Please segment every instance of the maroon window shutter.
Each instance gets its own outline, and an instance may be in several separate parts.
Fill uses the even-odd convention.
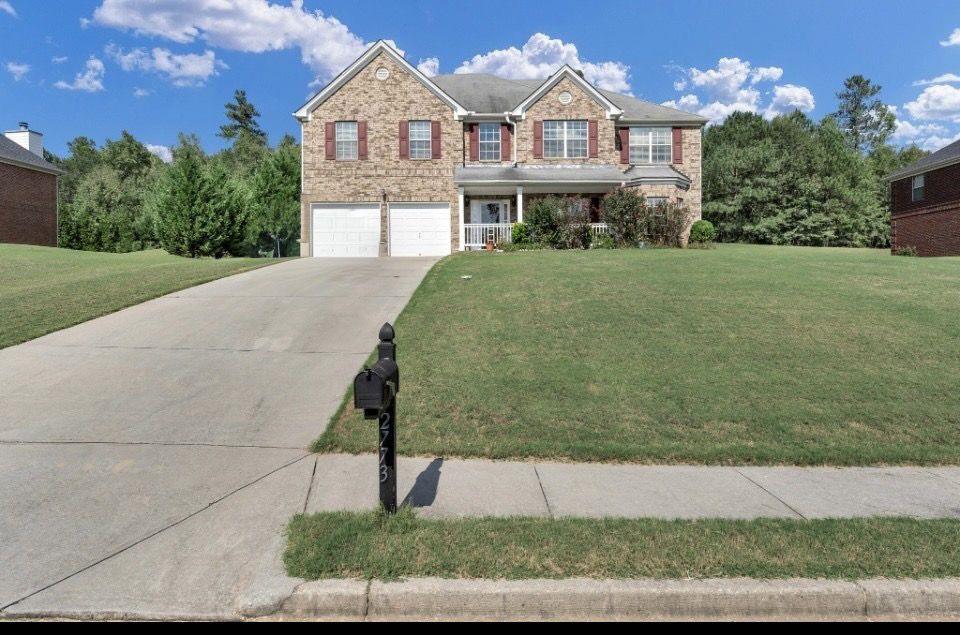
[[[589,158],[598,158],[598,123],[595,119],[588,122],[588,138]]]
[[[438,121],[431,121],[431,139],[432,159],[438,159],[442,158],[441,133],[441,123]]]
[[[510,126],[507,124],[501,124],[500,129],[501,153],[501,161],[510,161],[512,156],[511,133]]]
[[[363,121],[357,122],[358,138],[358,160],[368,160],[367,126],[367,122]]]
[[[682,129],[676,127],[672,129],[673,137],[673,164],[683,164]]]
[[[399,159],[409,159],[409,121],[405,120],[399,122]]]
[[[540,159],[543,158],[543,121],[534,121],[534,143],[533,154],[534,158]]]
[[[630,164],[629,139],[630,128],[621,128],[618,130],[620,145],[620,164]]]
[[[335,123],[330,122],[325,124],[325,156],[326,160],[333,160],[336,158],[335,153]]]
[[[479,161],[479,124],[473,123],[469,125],[469,143],[470,147],[469,152],[469,160],[473,162]]]

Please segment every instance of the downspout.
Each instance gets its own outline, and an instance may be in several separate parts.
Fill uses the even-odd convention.
[[[513,130],[512,139],[512,162],[515,168],[517,165],[517,156],[518,158],[517,149],[518,144],[517,129],[517,123],[511,119],[511,113],[504,113],[507,125],[511,125]]]

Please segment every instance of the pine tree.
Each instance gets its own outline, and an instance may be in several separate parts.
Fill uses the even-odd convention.
[[[266,145],[267,137],[266,132],[262,130],[257,120],[261,114],[248,99],[245,90],[237,89],[233,101],[225,105],[228,123],[221,126],[218,137],[235,141],[242,137],[246,137],[262,146]]]
[[[268,237],[275,257],[285,256],[285,247],[288,240],[299,233],[300,223],[300,162],[299,147],[291,143],[282,143],[274,152],[265,159],[256,172],[253,179],[250,196],[251,219],[250,224],[255,240],[263,236]]]
[[[831,115],[846,134],[851,148],[863,153],[868,152],[884,145],[894,131],[896,125],[895,118],[889,107],[882,102],[878,97],[883,87],[874,84],[863,75],[854,75],[845,80],[844,89],[836,94],[839,104],[838,111]]]

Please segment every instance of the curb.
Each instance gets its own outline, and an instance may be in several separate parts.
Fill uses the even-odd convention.
[[[803,579],[763,580],[744,578],[693,580],[595,580],[583,579],[510,581],[421,578],[395,582],[336,580],[310,582],[300,585],[271,618],[403,619],[588,619],[611,620],[623,619],[798,618],[871,619],[916,618],[960,618],[960,578],[920,580],[869,579],[856,581]]]

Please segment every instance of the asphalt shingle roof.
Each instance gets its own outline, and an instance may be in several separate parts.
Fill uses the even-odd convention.
[[[960,162],[960,141],[957,141],[945,147],[892,174],[888,177],[891,181],[917,174],[941,164],[955,161]]]
[[[446,93],[468,110],[480,113],[501,113],[513,110],[545,81],[541,79],[523,80],[510,80],[487,74],[454,74],[437,76],[431,79]],[[699,124],[706,123],[707,119],[700,116],[660,105],[610,91],[600,90],[603,95],[618,107],[624,111],[624,119],[632,121],[655,121],[687,122]]]
[[[615,165],[573,165],[569,166],[530,166],[520,167],[504,166],[456,167],[454,182],[461,183],[488,182],[492,181],[524,183],[537,182],[549,183],[568,182],[621,183],[626,180],[622,171]]]
[[[0,162],[11,163],[15,165],[53,174],[62,174],[63,171],[47,161],[0,134]]]

